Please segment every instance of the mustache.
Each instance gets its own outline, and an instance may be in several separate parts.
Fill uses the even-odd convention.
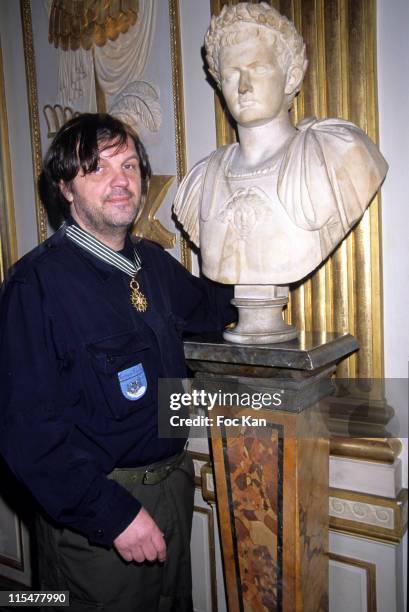
[[[114,197],[121,196],[119,197],[125,196],[129,198],[131,198],[135,196],[133,192],[126,188],[116,188],[112,190],[103,198],[104,201],[109,200]]]

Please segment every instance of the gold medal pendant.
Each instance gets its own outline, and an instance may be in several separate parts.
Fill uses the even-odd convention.
[[[147,299],[139,289],[139,284],[134,277],[130,282],[131,294],[131,302],[134,308],[139,312],[143,312],[147,311],[148,303]]]

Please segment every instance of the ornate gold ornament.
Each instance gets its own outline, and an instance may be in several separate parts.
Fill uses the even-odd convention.
[[[145,312],[148,307],[148,303],[147,299],[140,289],[139,284],[135,278],[133,278],[130,283],[131,295],[131,302],[134,308],[139,312]]]
[[[174,180],[175,176],[159,175],[153,175],[150,180],[147,197],[140,216],[137,220],[131,232],[135,235],[147,238],[162,245],[166,250],[175,247],[176,238],[175,234],[167,230],[154,216],[163,202],[170,187]]]
[[[402,442],[397,438],[369,438],[347,437],[336,436],[331,438],[330,445],[330,451],[332,455],[342,456],[350,458],[361,459],[367,461],[377,461],[392,464],[400,454],[402,450]]]
[[[80,48],[89,49],[94,45],[102,46],[109,40],[115,40],[120,33],[124,33],[137,22],[139,5],[138,0],[53,0],[50,14],[48,39],[51,44],[64,50],[76,50]]]

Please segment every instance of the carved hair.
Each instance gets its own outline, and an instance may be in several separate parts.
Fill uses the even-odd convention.
[[[221,87],[219,60],[220,50],[224,47],[234,45],[249,39],[249,37],[256,37],[274,46],[278,62],[285,75],[293,67],[299,68],[302,75],[294,90],[289,97],[290,102],[299,90],[308,64],[305,55],[305,45],[301,36],[297,31],[294,24],[276,10],[264,2],[257,4],[242,2],[236,5],[225,5],[218,16],[212,16],[211,23],[205,37],[206,56],[210,72],[214,78],[219,88]],[[248,24],[244,31],[240,24]]]

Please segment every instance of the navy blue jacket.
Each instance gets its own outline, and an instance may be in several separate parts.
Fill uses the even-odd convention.
[[[160,247],[148,241],[138,241],[137,249],[143,263],[137,279],[150,305],[145,313],[138,313],[130,303],[129,277],[70,242],[62,229],[19,261],[12,271],[3,289],[0,307],[0,451],[17,477],[24,482],[41,505],[54,520],[87,536],[90,542],[109,547],[115,538],[134,519],[140,508],[139,502],[117,483],[105,476],[116,467],[129,467],[148,464],[179,452],[184,446],[184,439],[160,439],[157,432],[157,378],[178,378],[186,375],[181,331],[199,332],[220,329],[235,316],[227,305],[232,295],[232,287],[222,287],[195,277]],[[118,373],[141,364],[147,380],[147,391],[136,401],[127,398],[121,390]],[[132,259],[133,247],[128,237],[125,252]]]

